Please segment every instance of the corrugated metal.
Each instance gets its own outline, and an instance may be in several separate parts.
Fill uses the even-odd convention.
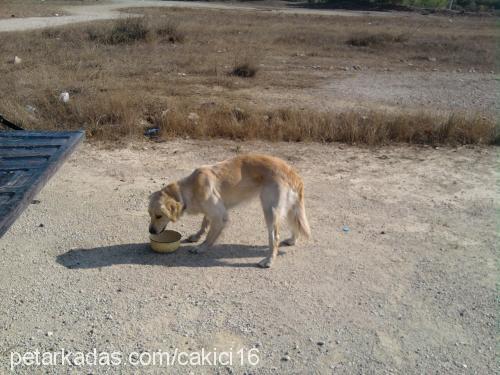
[[[84,138],[84,131],[62,132],[4,131],[0,131],[0,237],[5,233],[50,178]]]

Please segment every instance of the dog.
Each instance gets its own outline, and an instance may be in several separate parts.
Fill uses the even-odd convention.
[[[211,165],[202,166],[196,169],[188,176],[167,186],[151,195],[148,209],[151,220],[148,231],[152,234],[163,232],[169,222],[176,222],[184,214],[204,214],[200,230],[187,238],[188,242],[198,242],[208,229],[205,241],[190,252],[202,253],[213,245],[228,222],[228,210],[242,202],[259,195],[263,210],[269,238],[269,255],[257,264],[263,268],[271,267],[278,253],[280,225],[285,218],[291,230],[291,237],[281,243],[292,247],[299,237],[309,238],[311,233],[305,210],[303,181],[296,171],[281,159],[263,154],[246,154]]]

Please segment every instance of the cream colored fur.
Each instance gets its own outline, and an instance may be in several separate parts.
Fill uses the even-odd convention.
[[[280,224],[285,220],[289,225],[293,235],[282,243],[293,246],[299,236],[310,237],[310,231],[305,211],[303,182],[298,173],[281,159],[261,154],[248,154],[223,161],[214,165],[198,167],[187,177],[168,185],[163,189],[152,194],[150,198],[149,211],[151,222],[149,227],[150,233],[158,233],[164,230],[169,221],[177,221],[183,213],[204,215],[200,231],[187,238],[191,242],[197,242],[208,231],[205,241],[192,251],[196,253],[204,251],[214,244],[228,221],[228,209],[259,194],[269,235],[269,256],[259,262],[259,266],[267,268],[271,266],[278,253]]]

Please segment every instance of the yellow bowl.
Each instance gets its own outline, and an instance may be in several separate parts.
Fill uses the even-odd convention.
[[[181,234],[175,231],[171,230],[165,230],[159,234],[155,235],[154,234],[150,235],[150,241],[151,247],[155,252],[164,253],[170,253],[175,251],[180,247]]]

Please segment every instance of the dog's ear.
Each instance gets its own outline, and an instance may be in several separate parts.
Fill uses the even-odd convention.
[[[165,210],[164,210],[166,215],[172,222],[176,222],[180,217],[182,212],[182,205],[178,202],[172,199],[169,199],[165,204]]]

